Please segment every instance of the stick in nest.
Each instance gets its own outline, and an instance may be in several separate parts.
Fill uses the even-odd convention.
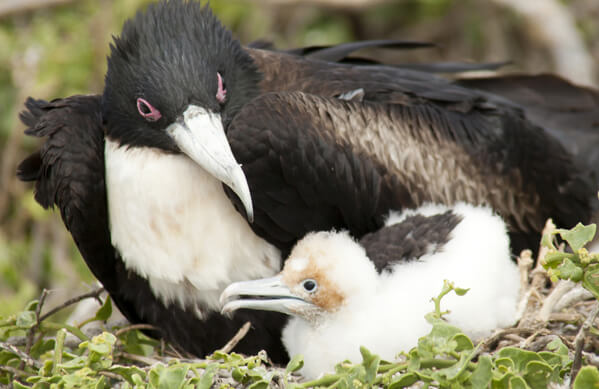
[[[80,301],[87,298],[99,298],[100,295],[104,290],[103,286],[90,292],[77,296],[66,301],[62,304],[54,308],[47,312],[39,318],[38,323],[44,320],[48,317],[63,309]]]
[[[572,382],[573,382],[580,369],[582,365],[582,350],[584,345],[584,341],[586,334],[588,330],[593,324],[596,318],[599,313],[599,302],[596,302],[593,309],[581,327],[574,340],[575,346],[575,353],[571,371]]]
[[[227,353],[231,352],[236,345],[244,338],[249,331],[251,325],[252,324],[248,321],[244,323],[244,324],[225,346],[221,349],[219,351],[226,353]]]
[[[518,327],[539,327],[542,323],[537,316],[537,307],[544,302],[543,301],[540,292],[547,278],[547,271],[543,268],[542,263],[548,251],[548,248],[541,245],[539,248],[539,252],[534,270],[531,273],[532,279],[527,291],[523,295],[524,297],[520,307],[522,314]],[[542,233],[544,235],[549,234],[554,231],[556,227],[552,220],[548,218]],[[535,296],[538,298],[531,298]],[[525,255],[524,251],[522,255]]]
[[[0,342],[0,349],[3,349],[9,352],[18,356],[24,364],[34,367],[38,369],[42,367],[41,363],[33,359],[27,354],[16,347],[8,343]],[[23,370],[21,368],[17,370]]]

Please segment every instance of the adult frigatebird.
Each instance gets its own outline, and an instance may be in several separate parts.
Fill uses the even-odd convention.
[[[230,282],[275,275],[292,245],[309,231],[344,228],[357,238],[382,226],[387,211],[429,202],[489,204],[507,220],[516,245],[536,241],[547,216],[566,227],[588,218],[594,193],[583,171],[559,143],[526,118],[522,110],[501,98],[459,86],[428,73],[382,66],[355,66],[242,47],[208,9],[195,2],[172,0],[151,5],[126,23],[112,45],[102,96],[74,96],[49,102],[29,99],[22,117],[29,135],[47,137],[40,150],[21,163],[18,174],[23,180],[36,181],[36,199],[45,207],[57,206],[85,261],[129,320],[159,326],[162,336],[196,355],[203,355],[223,345],[247,319],[255,326],[236,348],[243,353],[266,349],[275,361],[287,358],[279,340],[283,316],[273,313],[238,312],[230,321],[219,314],[218,296]]]
[[[517,305],[519,293],[519,271],[510,257],[509,243],[505,223],[488,208],[459,203],[450,207],[430,203],[417,209],[391,214],[384,227],[355,241],[346,231],[321,231],[308,234],[295,245],[280,274],[270,278],[233,283],[226,288],[221,297],[224,313],[244,308],[282,312],[292,316],[283,331],[282,338],[290,357],[299,354],[304,356],[302,375],[312,379],[324,372],[332,372],[336,364],[343,360],[360,361],[360,345],[386,360],[393,360],[402,351],[407,352],[418,344],[418,339],[430,332],[431,327],[424,315],[433,310],[432,298],[437,295],[446,279],[469,291],[462,297],[450,295],[443,299],[443,309],[450,312],[444,317],[474,339],[488,336],[494,329],[514,324],[517,318]]]

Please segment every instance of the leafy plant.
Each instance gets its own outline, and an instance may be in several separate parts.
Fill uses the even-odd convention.
[[[559,279],[570,280],[576,282],[582,282],[583,287],[590,291],[599,300],[599,253],[590,254],[584,246],[593,240],[596,230],[596,225],[592,224],[585,226],[579,223],[571,230],[558,229],[543,237],[541,244],[549,249],[542,264],[547,269],[549,274],[554,282]],[[559,235],[563,240],[567,242],[572,252],[565,252],[558,250],[554,243],[554,236]]]
[[[91,322],[105,322],[112,313],[112,303],[108,297],[94,315],[75,327],[52,321],[48,318],[60,309],[53,309],[44,315],[40,314],[46,294],[29,303],[22,312],[0,319],[0,384],[11,385],[15,388],[107,388],[117,385],[123,388],[209,388],[213,386],[263,388],[274,386],[296,388],[328,387],[333,388],[383,387],[394,389],[408,387],[418,383],[424,387],[453,388],[546,388],[551,383],[563,383],[568,378],[579,355],[578,344],[574,359],[570,349],[557,336],[542,351],[536,352],[516,347],[504,347],[492,353],[482,352],[486,348],[484,340],[476,346],[460,329],[444,321],[445,311],[441,310],[443,297],[452,292],[461,295],[469,292],[446,281],[439,295],[433,298],[434,310],[425,317],[432,326],[431,331],[420,339],[413,349],[399,354],[397,361],[385,361],[365,348],[361,347],[362,363],[340,362],[332,373],[315,380],[303,382],[296,373],[303,365],[303,356],[295,356],[284,369],[271,366],[265,352],[251,357],[218,351],[206,359],[188,360],[165,355],[159,343],[146,337],[134,326],[127,328],[106,328],[97,336],[89,337],[82,328]],[[595,232],[595,226],[577,226],[571,230],[557,230],[544,237],[543,243],[549,250],[543,262],[553,280],[566,279],[580,282],[597,297],[595,280],[599,263],[599,256],[588,252],[583,246],[591,240]],[[599,387],[599,372],[595,366],[582,366],[572,384],[575,389]],[[566,241],[572,252],[560,252],[553,241],[557,234]],[[65,306],[85,298],[98,298],[100,289],[68,301]],[[67,334],[75,335],[79,342],[66,342]]]

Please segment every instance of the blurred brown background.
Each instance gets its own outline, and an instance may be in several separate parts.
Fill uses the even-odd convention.
[[[327,0],[211,0],[211,8],[244,44],[259,39],[271,40],[277,47],[286,48],[308,45],[331,44],[360,39],[396,38],[435,42],[438,48],[396,52],[380,51],[365,53],[391,62],[472,61],[513,61],[512,65],[503,68],[502,72],[557,73],[579,84],[595,85],[599,84],[599,1],[594,0]],[[27,301],[36,297],[42,288],[52,288],[55,301],[85,290],[93,280],[79,256],[57,213],[45,212],[34,202],[31,186],[16,181],[15,170],[18,162],[37,146],[37,141],[23,136],[23,127],[17,119],[26,96],[48,99],[79,93],[101,93],[108,45],[112,35],[118,34],[123,21],[150,0],[0,0],[0,316],[19,310]]]

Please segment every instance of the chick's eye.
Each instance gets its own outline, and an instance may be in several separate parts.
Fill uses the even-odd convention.
[[[137,107],[139,114],[147,120],[153,122],[158,120],[161,118],[161,114],[159,110],[152,106],[149,102],[142,98],[137,98]]]
[[[312,293],[316,291],[318,287],[318,285],[316,281],[312,279],[307,279],[302,282],[302,286],[306,292]]]
[[[227,92],[225,83],[221,75],[217,71],[217,89],[216,98],[219,102],[219,103],[223,104],[226,98],[226,94]]]

